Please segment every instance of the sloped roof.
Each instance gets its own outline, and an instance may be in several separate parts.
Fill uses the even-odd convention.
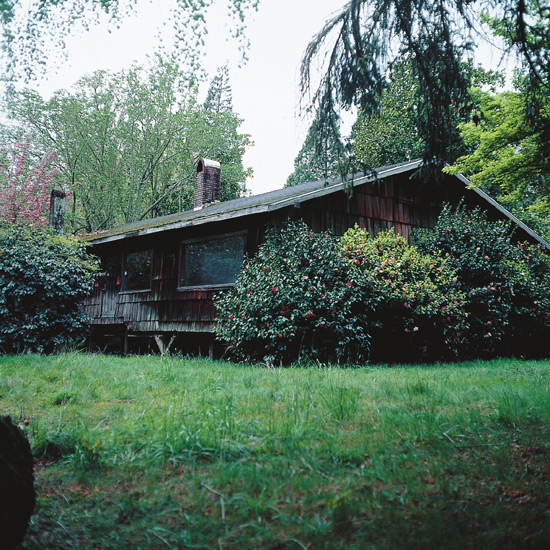
[[[421,159],[414,160],[379,168],[366,175],[350,175],[348,179],[336,178],[305,183],[257,195],[211,204],[195,211],[191,210],[169,215],[135,222],[99,233],[86,235],[82,238],[90,244],[100,244],[143,235],[148,235],[163,231],[178,229],[256,214],[274,211],[328,194],[334,193],[343,189],[418,169],[423,164]],[[474,187],[471,189],[496,208],[535,239],[544,247],[550,249],[550,244],[537,234],[501,205],[480,189]],[[472,183],[462,175],[456,176],[468,188]]]

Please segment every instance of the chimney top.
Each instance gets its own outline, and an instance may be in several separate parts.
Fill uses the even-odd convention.
[[[194,210],[199,210],[205,206],[219,201],[220,181],[220,163],[210,159],[201,158],[197,161],[196,168],[196,175],[194,197]]]

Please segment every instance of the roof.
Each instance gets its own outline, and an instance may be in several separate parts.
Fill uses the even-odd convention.
[[[351,175],[346,178],[335,178],[305,183],[257,195],[207,205],[199,210],[192,210],[135,222],[99,233],[86,235],[82,238],[90,244],[100,244],[138,236],[153,234],[162,231],[173,230],[245,216],[274,211],[345,189],[418,169],[423,164],[421,159],[414,160],[379,168],[366,175]],[[461,174],[456,177],[525,231],[544,247],[550,249],[550,244],[527,226],[496,201],[480,189],[473,187],[471,182]]]

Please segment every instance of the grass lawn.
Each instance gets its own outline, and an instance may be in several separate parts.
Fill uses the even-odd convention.
[[[38,503],[23,550],[82,549],[318,549],[487,549],[550,548],[550,361],[501,360],[450,365],[382,367],[269,369],[202,360],[152,357],[125,358],[69,354],[50,357],[32,356],[0,357],[0,414],[9,414],[25,428],[36,456]]]

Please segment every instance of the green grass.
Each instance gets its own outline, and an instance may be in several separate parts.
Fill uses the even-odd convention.
[[[36,474],[39,499],[23,549],[232,549],[355,548],[376,549],[461,549],[550,548],[550,362],[502,360],[448,365],[385,367],[268,369],[201,360],[153,357],[125,358],[68,354],[51,357],[28,356],[0,358],[0,414],[8,414],[24,425],[37,460]]]

